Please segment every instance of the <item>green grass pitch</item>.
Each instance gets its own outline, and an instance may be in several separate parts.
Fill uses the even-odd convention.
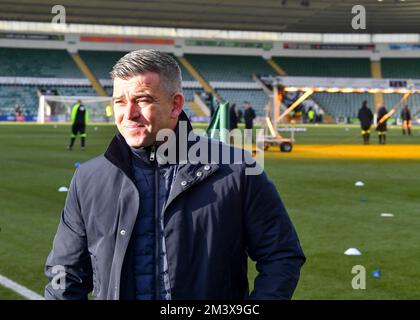
[[[308,261],[302,269],[301,278],[293,299],[420,299],[420,273],[420,158],[393,158],[299,157],[299,146],[319,145],[334,149],[335,144],[369,148],[372,146],[361,146],[358,126],[306,126],[307,132],[297,132],[295,149],[290,155],[271,149],[266,153],[265,168],[270,178],[274,181],[295,225]],[[88,127],[87,149],[82,152],[77,139],[74,150],[70,152],[64,148],[68,142],[70,129],[68,125],[32,125],[0,124],[0,273],[42,295],[46,280],[43,274],[43,267],[52,243],[66,195],[57,191],[60,186],[68,186],[75,168],[75,162],[83,162],[103,152],[115,131],[114,125],[98,125],[96,131],[93,124]],[[420,145],[420,132],[416,127],[411,137],[403,137],[399,128],[390,128],[388,142],[406,148],[409,153]],[[366,267],[366,290],[354,290],[351,285],[353,275],[350,271],[355,264]],[[0,299],[20,299],[20,295],[0,286]],[[344,251],[350,247],[355,247],[362,251],[362,256],[345,256]],[[249,276],[251,286],[256,273],[254,264],[250,261]],[[371,274],[374,269],[381,269],[381,278],[374,278]],[[363,188],[355,188],[354,183],[360,180],[366,183]],[[394,218],[382,218],[380,213],[394,213]],[[372,134],[372,144],[377,144],[377,136]]]

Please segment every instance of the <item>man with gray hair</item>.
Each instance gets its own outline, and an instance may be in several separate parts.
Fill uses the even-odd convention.
[[[114,81],[113,106],[118,131],[104,154],[81,165],[73,177],[51,252],[48,257],[45,272],[49,280],[44,293],[47,299],[86,299],[91,290],[94,299],[162,300],[183,299],[290,299],[298,282],[301,267],[305,260],[297,235],[274,185],[264,174],[246,175],[247,162],[225,163],[219,159],[222,152],[238,153],[238,149],[204,137],[200,138],[204,145],[217,145],[217,152],[207,154],[207,162],[184,161],[184,156],[193,150],[195,138],[191,125],[182,109],[185,101],[181,88],[181,72],[175,58],[155,50],[139,50],[127,54],[116,63],[111,74]],[[165,144],[178,147],[186,142],[187,153],[178,151],[175,161],[164,161],[165,154],[158,150]],[[249,293],[247,275],[247,257],[255,261],[258,272],[253,291]],[[163,140],[158,137],[163,130],[174,132]],[[182,127],[187,127],[188,138],[183,134]]]

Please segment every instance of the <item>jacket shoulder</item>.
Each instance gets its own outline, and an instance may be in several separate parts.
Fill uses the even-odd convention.
[[[79,167],[75,175],[78,180],[87,181],[91,179],[102,179],[103,177],[110,176],[114,173],[119,172],[119,169],[113,164],[103,155],[98,156],[83,163]]]
[[[84,171],[88,170],[89,171],[95,169],[97,169],[104,166],[111,165],[111,163],[107,160],[103,154],[100,155],[85,162],[80,165],[79,170],[80,171]]]
[[[203,137],[205,144],[209,146],[210,150],[209,149],[210,157],[210,161],[220,164],[231,165],[243,165],[247,163],[252,159],[252,155],[248,151],[238,147],[233,146],[212,138],[207,137]],[[216,149],[219,151],[215,153],[212,152]]]

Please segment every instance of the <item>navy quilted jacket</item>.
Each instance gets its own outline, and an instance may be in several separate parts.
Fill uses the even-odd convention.
[[[247,163],[224,163],[216,158],[209,163],[185,163],[179,165],[163,210],[163,233],[166,246],[167,268],[171,299],[290,299],[298,282],[301,267],[305,260],[296,232],[275,186],[264,173],[253,175],[246,175]],[[92,290],[94,299],[136,299],[135,262],[135,227],[140,207],[140,200],[132,170],[132,152],[122,136],[117,133],[105,154],[83,164],[77,170],[72,181],[52,248],[46,262],[45,271],[49,281],[45,290],[45,298],[50,299],[86,299]],[[53,284],[55,265],[65,266],[65,288],[54,288]],[[253,292],[249,292],[247,273],[248,258],[256,262],[257,275],[255,279]],[[205,138],[200,143],[216,145],[223,152],[243,152],[220,142]],[[187,121],[190,131],[191,127],[185,114],[179,120]],[[161,285],[157,280],[156,287]]]

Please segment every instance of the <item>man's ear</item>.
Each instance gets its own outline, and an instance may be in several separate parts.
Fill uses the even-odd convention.
[[[178,92],[174,94],[171,101],[172,102],[171,117],[172,118],[178,118],[180,114],[182,111],[185,101],[185,99],[182,93]]]

